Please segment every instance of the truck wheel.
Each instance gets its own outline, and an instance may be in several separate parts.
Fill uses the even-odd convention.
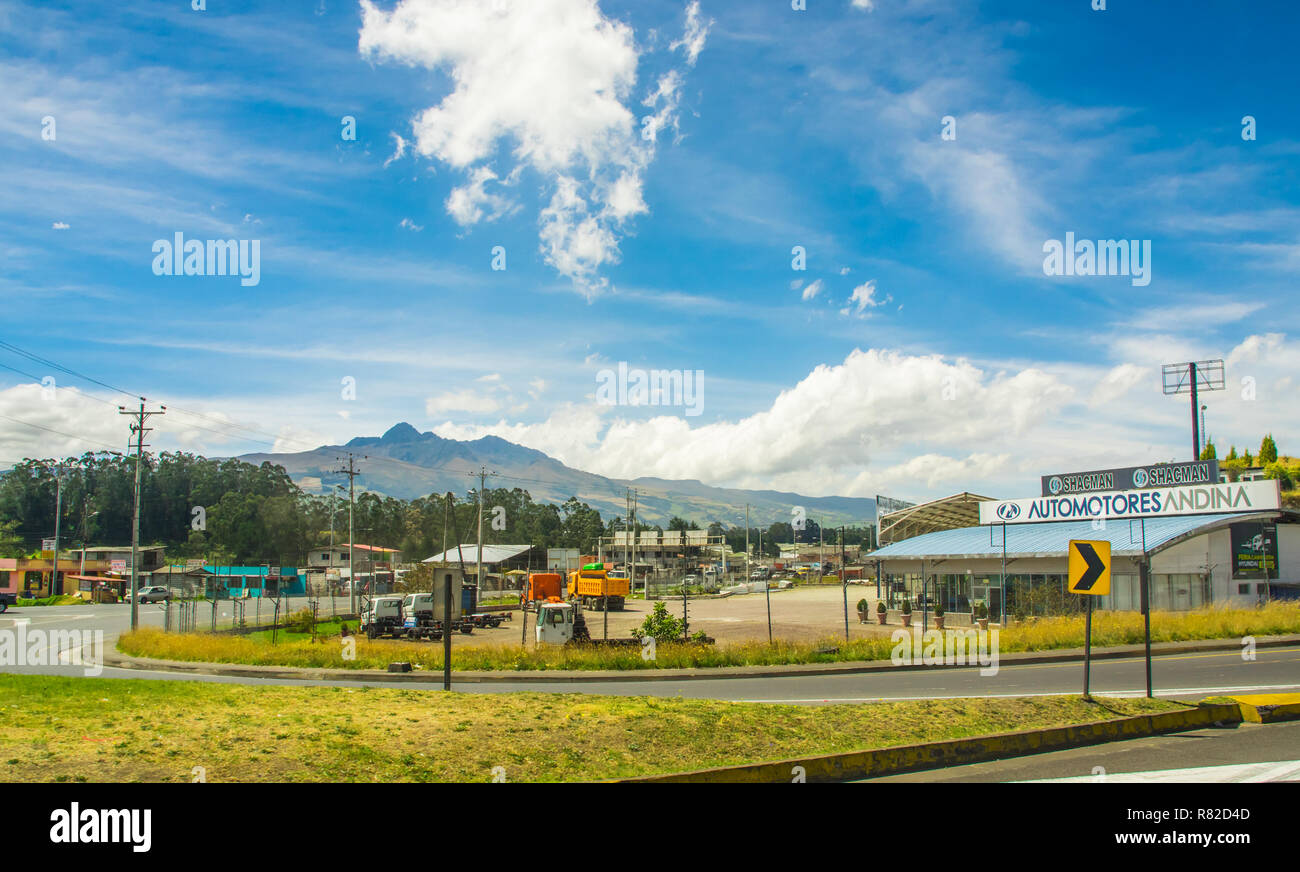
[[[6,612],[8,607],[8,603],[4,600],[0,600],[0,614]]]
[[[466,624],[460,628],[461,633],[467,635],[472,634],[473,630],[474,629],[472,625]]]

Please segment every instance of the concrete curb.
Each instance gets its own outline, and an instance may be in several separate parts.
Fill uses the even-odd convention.
[[[1271,694],[1236,696],[1230,697],[1238,703],[1245,721],[1261,724],[1300,719],[1300,693]]]
[[[644,681],[668,681],[815,676],[862,673],[893,670],[956,669],[970,667],[920,664],[902,667],[885,660],[825,664],[618,671],[453,671],[452,680],[458,683],[580,683]],[[328,681],[435,682],[441,679],[441,671],[427,670],[409,673],[390,673],[378,671],[282,666],[267,666],[163,660],[126,655],[112,647],[104,652],[104,666],[117,668],[240,677]],[[1153,643],[1152,656],[1168,656],[1191,653],[1241,650],[1241,643],[1235,639]],[[1056,651],[1011,653],[999,656],[999,666],[1047,663],[1067,663],[1083,660],[1083,649],[1064,649]],[[1141,657],[1144,651],[1142,644],[1092,650],[1093,660]],[[1282,636],[1257,637],[1256,648],[1300,645],[1300,634]]]
[[[871,750],[697,770],[690,772],[622,779],[634,783],[788,783],[794,780],[799,766],[806,782],[841,782],[1000,759],[1223,724],[1239,724],[1243,719],[1242,708],[1235,703],[1202,704],[1188,710],[1122,718],[1062,727],[998,734]]]

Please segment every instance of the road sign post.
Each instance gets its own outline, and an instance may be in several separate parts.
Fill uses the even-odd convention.
[[[1111,580],[1111,543],[1107,540],[1070,540],[1068,548],[1068,591],[1087,597],[1085,630],[1084,697],[1090,697],[1090,679],[1093,597],[1109,595]]]

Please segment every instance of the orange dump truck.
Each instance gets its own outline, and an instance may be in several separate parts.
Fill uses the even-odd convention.
[[[563,602],[564,588],[563,576],[559,573],[543,572],[536,572],[529,575],[528,588],[526,592],[525,607],[531,608],[536,602]]]
[[[604,563],[590,563],[578,570],[570,573],[567,591],[570,598],[580,600],[584,607],[603,611],[607,602],[609,610],[624,610],[625,599],[630,595],[630,583],[624,572],[613,575],[607,571]]]

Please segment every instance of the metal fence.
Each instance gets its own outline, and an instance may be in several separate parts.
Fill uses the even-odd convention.
[[[220,598],[216,599],[185,595],[187,591],[173,590],[173,597],[159,604],[163,611],[163,628],[165,632],[187,633],[266,629],[287,624],[291,618],[305,610],[310,611],[316,623],[352,615],[350,598],[346,596],[308,594],[279,597]],[[363,599],[358,597],[358,609],[363,607]]]

